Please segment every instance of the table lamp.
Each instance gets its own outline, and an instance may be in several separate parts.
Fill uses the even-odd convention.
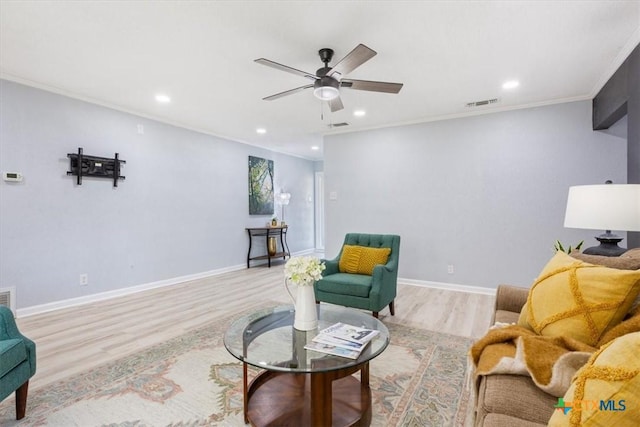
[[[611,232],[611,230],[628,231],[640,231],[640,184],[612,184],[608,183],[603,185],[591,185],[573,186],[569,188],[565,217],[564,226],[570,228],[593,229],[605,230],[605,233],[595,237],[601,245],[585,249],[582,253],[594,255],[619,256],[627,250],[617,245],[623,238]]]
[[[291,197],[291,193],[281,192],[278,196],[278,201],[282,206],[282,222],[283,226],[285,224],[284,219],[285,206],[288,205]]]

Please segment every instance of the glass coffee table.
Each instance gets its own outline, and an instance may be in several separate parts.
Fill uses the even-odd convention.
[[[319,323],[318,329],[323,329],[338,322],[380,331],[378,335],[368,344],[356,360],[308,350],[303,348],[319,331],[300,331],[293,328],[294,308],[290,305],[260,310],[235,320],[225,334],[224,343],[228,351],[243,363],[244,421],[256,426],[368,426],[371,421],[371,394],[369,386],[369,361],[383,352],[389,343],[389,334],[385,325],[370,314],[353,309],[324,304],[317,306]],[[249,384],[247,368],[249,364],[262,370]],[[360,380],[352,374],[360,371]]]

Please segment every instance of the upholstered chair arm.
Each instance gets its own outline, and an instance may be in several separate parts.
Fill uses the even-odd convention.
[[[325,269],[322,273],[323,278],[324,277],[330,275],[335,274],[339,272],[339,258],[337,258],[332,260],[328,260],[322,259],[321,261],[325,263]]]
[[[31,375],[35,374],[36,368],[36,346],[34,342],[20,333],[17,327],[12,311],[4,306],[0,306],[0,340],[13,339],[22,339],[24,342],[28,353]]]
[[[498,286],[496,293],[495,311],[501,310],[519,313],[527,300],[529,289],[515,286],[502,284]]]
[[[13,312],[8,308],[4,306],[0,306],[0,340],[13,339],[17,339],[24,338],[19,332],[14,319]]]
[[[380,264],[375,266],[373,270],[372,281],[371,297],[375,297],[381,295],[385,295],[389,294],[395,297],[396,291],[397,260],[391,260],[385,265]]]

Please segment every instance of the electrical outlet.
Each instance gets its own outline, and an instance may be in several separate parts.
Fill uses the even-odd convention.
[[[85,286],[88,285],[88,274],[85,273],[80,275],[79,282],[81,286]]]
[[[451,264],[450,263],[447,267],[447,270],[448,274],[454,274],[454,266]]]

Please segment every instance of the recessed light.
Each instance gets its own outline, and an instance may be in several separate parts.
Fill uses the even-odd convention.
[[[156,101],[160,103],[169,103],[171,102],[171,98],[167,95],[163,94],[157,94],[155,97]]]
[[[265,128],[257,128],[256,131],[258,134],[266,134],[266,132],[267,132]]]
[[[319,150],[320,147],[318,146],[312,146],[311,149],[313,150],[317,150],[315,151]]]
[[[511,81],[506,81],[502,86],[503,89],[513,89],[519,86],[519,81],[515,80],[509,80]]]
[[[358,117],[362,117],[366,115],[366,111],[362,110],[355,110],[353,114]]]

